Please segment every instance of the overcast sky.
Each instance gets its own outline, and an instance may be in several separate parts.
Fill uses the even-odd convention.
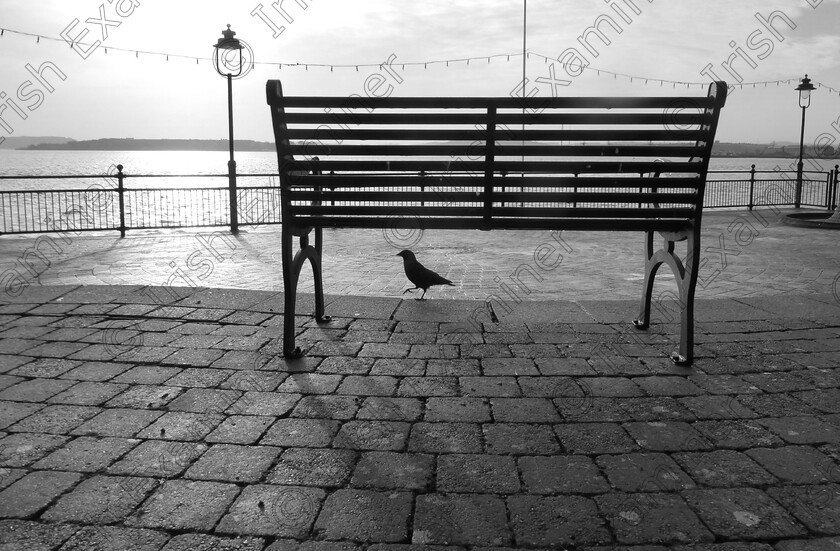
[[[226,23],[250,46],[257,64],[234,84],[236,138],[271,140],[271,128],[263,90],[267,79],[280,78],[288,95],[365,95],[365,81],[378,72],[384,80],[375,93],[399,95],[509,95],[522,85],[522,57],[494,56],[523,52],[523,0],[284,0],[281,4],[270,0],[0,0],[0,27],[7,30],[0,39],[0,136],[58,135],[78,139],[108,137],[227,138],[226,85],[208,61]],[[737,142],[798,141],[801,113],[794,88],[804,73],[825,86],[814,93],[806,127],[807,140],[826,133],[840,140],[840,0],[527,0],[527,92],[545,95],[655,95],[674,92],[673,85],[659,80],[705,83],[714,75],[733,84],[794,79],[788,84],[735,88],[724,112],[717,138]],[[317,67],[313,64],[362,65],[384,62],[392,58],[391,71],[374,67]],[[414,65],[401,64],[463,58],[473,61]],[[701,86],[676,88],[686,94],[705,94]],[[22,36],[8,30],[39,34],[59,41]],[[134,54],[134,50],[174,54],[168,60],[162,55]],[[301,63],[300,67],[277,67],[281,63]]]

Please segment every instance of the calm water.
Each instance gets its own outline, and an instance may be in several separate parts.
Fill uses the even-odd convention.
[[[223,175],[227,173],[227,151],[33,151],[0,150],[0,175],[90,175],[114,173],[116,164],[122,164],[124,173],[129,174],[173,175],[178,174]],[[756,164],[756,170],[795,170],[796,159],[756,158],[711,158],[710,170],[740,172],[749,170],[752,164]],[[277,169],[276,154],[272,152],[237,152],[236,157],[238,174],[274,173]],[[205,178],[189,179],[179,178],[151,179],[127,181],[127,185],[149,187],[168,185],[175,187],[210,186],[226,186],[226,178]],[[43,189],[45,185],[53,188],[68,187],[87,187],[96,180],[55,181],[14,181],[5,180],[0,183],[0,189]],[[242,180],[241,185],[270,185],[267,177]],[[821,161],[822,170],[830,170],[839,160]],[[709,179],[728,179],[720,174]],[[103,188],[107,180],[103,178],[101,182]],[[115,179],[109,179],[111,183],[115,183]]]

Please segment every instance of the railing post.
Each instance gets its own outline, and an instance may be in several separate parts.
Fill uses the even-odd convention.
[[[120,224],[119,229],[121,238],[125,237],[126,230],[125,221],[124,194],[124,180],[125,176],[122,171],[124,166],[119,163],[116,167],[118,171],[117,173],[118,187],[118,196],[119,208]]]
[[[830,205],[832,210],[836,209],[838,205],[837,203],[838,197],[838,188],[840,185],[840,165],[836,164],[834,168],[833,175],[833,191],[831,195]]]
[[[754,195],[755,173],[755,164],[752,163],[750,173],[750,184],[749,193],[748,210],[753,210]]]

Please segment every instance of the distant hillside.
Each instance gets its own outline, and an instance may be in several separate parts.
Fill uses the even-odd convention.
[[[0,143],[0,149],[23,149],[33,145],[42,144],[62,144],[73,141],[69,138],[63,137],[46,136],[26,137],[12,137],[10,136]]]
[[[167,139],[103,138],[95,140],[65,141],[61,143],[43,143],[22,147],[22,149],[33,150],[88,150],[111,151],[227,151],[229,146],[227,140]],[[274,143],[249,140],[235,140],[235,149],[239,151],[275,151]]]

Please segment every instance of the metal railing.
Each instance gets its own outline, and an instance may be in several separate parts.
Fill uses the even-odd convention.
[[[235,198],[239,226],[251,226],[280,223],[280,190],[276,174],[238,174],[239,181],[259,183],[236,188],[233,196],[228,185],[208,186],[204,182],[215,180],[228,181],[228,175],[126,175],[117,164],[117,173],[104,175],[62,176],[0,176],[0,181],[24,181],[57,180],[74,185],[78,182],[92,182],[86,187],[40,190],[0,191],[0,234],[10,234],[115,230],[123,237],[127,230],[169,228],[231,226],[231,196]],[[804,171],[801,187],[797,186],[796,171],[757,171],[753,165],[750,171],[710,171],[707,181],[704,209],[749,208],[770,206],[815,207],[833,210],[837,205],[840,166],[826,172]],[[126,188],[125,181],[166,179],[164,186]],[[198,185],[174,187],[168,185],[170,180],[198,179]],[[714,178],[717,175],[742,175],[746,177]]]

